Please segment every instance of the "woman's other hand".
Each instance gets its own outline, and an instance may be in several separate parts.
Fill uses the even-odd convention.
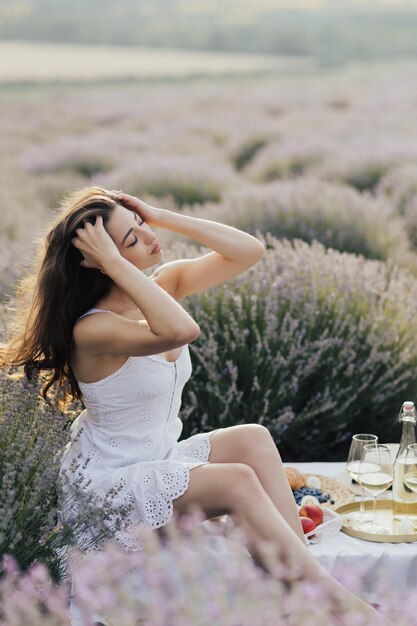
[[[76,236],[71,241],[72,245],[80,251],[84,258],[80,264],[83,267],[93,269],[100,269],[103,273],[103,267],[109,260],[112,256],[120,256],[120,253],[116,245],[104,227],[102,216],[97,216],[94,225],[89,222],[85,222],[84,227],[75,229]]]
[[[114,195],[114,199],[124,207],[135,212],[150,226],[158,226],[159,209],[156,208],[146,203],[138,198],[122,192],[112,191]]]

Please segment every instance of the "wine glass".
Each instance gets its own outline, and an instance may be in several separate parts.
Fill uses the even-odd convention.
[[[403,480],[404,484],[408,489],[414,493],[417,493],[417,443],[412,444],[408,445],[406,453],[404,468],[404,473]]]
[[[377,496],[387,490],[393,484],[393,471],[390,450],[387,445],[377,443],[364,445],[358,476],[358,480],[364,490],[368,492],[373,498],[373,519],[372,523],[364,525],[363,530],[370,533],[389,534],[390,529],[377,524],[376,515],[376,508]]]
[[[363,449],[365,445],[375,445],[379,439],[376,435],[372,434],[359,433],[352,436],[352,439],[348,455],[346,469],[351,478],[359,483],[358,478]],[[354,519],[359,522],[372,521],[372,516],[365,512],[364,501],[364,491],[361,487],[362,496],[361,494],[360,508],[359,512],[354,514]]]

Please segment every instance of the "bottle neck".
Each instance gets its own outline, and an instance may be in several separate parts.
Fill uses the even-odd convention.
[[[407,446],[413,443],[416,443],[415,424],[416,424],[414,418],[410,419],[411,418],[406,418],[402,420],[403,427],[402,425],[402,434],[398,453],[400,453],[407,449]]]

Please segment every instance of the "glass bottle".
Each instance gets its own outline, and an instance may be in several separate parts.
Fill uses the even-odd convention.
[[[413,493],[404,483],[404,471],[406,460],[407,446],[416,442],[416,435],[415,430],[417,419],[416,410],[413,402],[408,401],[403,403],[398,420],[402,423],[402,434],[398,451],[393,466],[394,479],[392,495],[393,499],[393,503],[394,517],[403,514],[417,514],[417,494]]]

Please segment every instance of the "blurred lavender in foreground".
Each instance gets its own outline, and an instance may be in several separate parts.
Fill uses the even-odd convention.
[[[61,626],[69,624],[69,602],[72,594],[76,604],[72,604],[73,626],[92,626],[98,621],[109,626],[211,626],[215,623],[219,626],[327,626],[378,626],[379,618],[371,619],[358,615],[349,601],[335,605],[323,583],[306,580],[299,566],[291,562],[285,567],[269,545],[264,544],[263,549],[273,576],[257,566],[245,548],[246,538],[241,528],[235,526],[225,537],[222,531],[208,531],[200,510],[179,519],[174,517],[163,539],[155,533],[138,534],[144,545],[143,551],[126,552],[115,542],[109,541],[103,550],[88,559],[76,550],[72,553],[74,565],[71,569],[73,587],[67,581],[58,585],[52,585],[44,565],[38,564],[22,576],[11,556],[4,558],[2,564],[3,577],[0,581],[0,612],[3,626]],[[410,607],[415,607],[417,594],[409,592],[405,603],[400,595],[377,585],[380,612],[395,620],[397,626],[412,626],[416,623]],[[348,570],[338,579],[360,595],[362,586],[360,571]]]

